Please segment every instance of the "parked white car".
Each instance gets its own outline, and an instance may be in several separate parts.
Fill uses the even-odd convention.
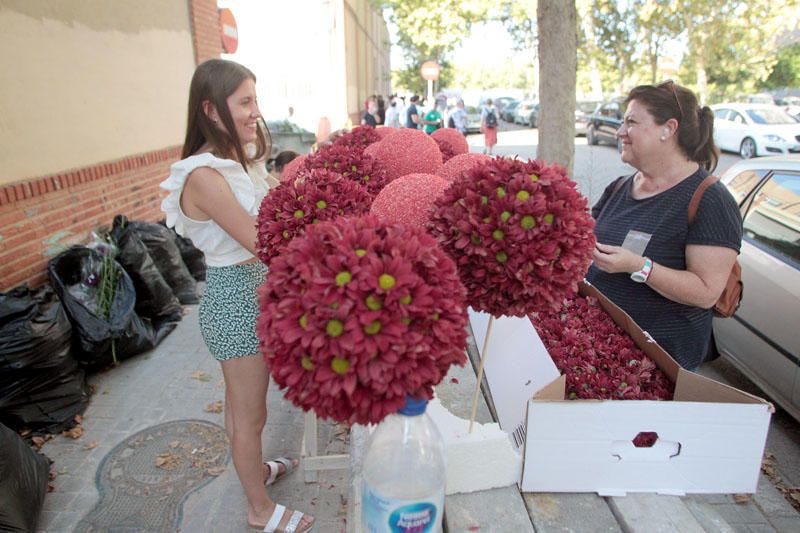
[[[800,153],[800,123],[777,106],[765,104],[746,104],[729,103],[710,106],[714,113],[714,140],[721,150],[737,152],[745,159],[757,156]]]
[[[717,350],[793,417],[800,422],[800,337],[797,332],[800,316],[800,154],[740,161],[729,168],[721,178],[739,204],[743,217],[743,239],[739,261],[742,269],[743,295],[740,307],[732,318],[714,318],[713,327]]]

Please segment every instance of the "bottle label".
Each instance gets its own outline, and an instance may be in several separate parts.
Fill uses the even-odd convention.
[[[398,499],[385,496],[374,490],[365,483],[362,503],[364,528],[370,533],[429,533],[441,531],[442,513],[444,505],[444,490],[442,489],[426,497],[412,500]]]

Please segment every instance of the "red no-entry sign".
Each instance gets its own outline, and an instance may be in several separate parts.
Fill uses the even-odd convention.
[[[420,69],[421,75],[424,80],[437,80],[440,74],[440,67],[438,63],[434,61],[427,61],[422,64]]]

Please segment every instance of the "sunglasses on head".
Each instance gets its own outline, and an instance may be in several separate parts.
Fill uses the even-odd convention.
[[[655,89],[664,89],[669,90],[672,94],[675,100],[679,110],[680,116],[680,121],[684,120],[683,119],[683,111],[676,89],[676,83],[671,79],[663,82],[657,85]]]

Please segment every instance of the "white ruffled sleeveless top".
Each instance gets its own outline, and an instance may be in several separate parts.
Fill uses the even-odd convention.
[[[161,209],[166,215],[166,225],[174,228],[179,235],[192,240],[194,245],[204,253],[207,266],[218,267],[234,265],[255,257],[213,220],[200,221],[189,218],[183,212],[180,206],[180,198],[188,175],[198,167],[209,167],[215,169],[225,178],[239,203],[251,216],[256,217],[262,200],[269,190],[266,168],[263,163],[254,166],[249,175],[238,161],[219,158],[210,153],[200,153],[174,163],[171,167],[171,175],[159,185],[170,193],[162,200]]]

